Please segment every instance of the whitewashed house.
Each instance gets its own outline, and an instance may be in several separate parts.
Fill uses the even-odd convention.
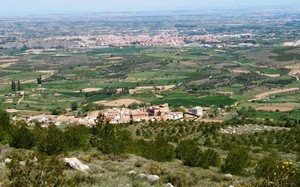
[[[198,106],[197,107],[191,108],[189,111],[191,114],[196,115],[200,117],[203,116],[203,108]]]

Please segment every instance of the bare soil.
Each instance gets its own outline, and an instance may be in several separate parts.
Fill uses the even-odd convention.
[[[126,107],[131,104],[134,103],[141,103],[143,102],[133,99],[117,99],[119,100],[108,101],[106,100],[95,102],[97,104],[102,104],[106,106],[120,107],[121,106],[125,105]]]
[[[237,69],[235,69],[231,70],[235,73],[250,73],[250,71],[249,70]]]

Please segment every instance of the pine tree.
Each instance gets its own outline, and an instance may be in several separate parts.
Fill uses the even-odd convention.
[[[64,135],[63,132],[54,125],[50,125],[48,129],[46,137],[39,143],[38,150],[43,153],[45,153],[48,155],[57,155],[65,151],[66,147],[66,140]]]
[[[25,127],[25,124],[23,124],[20,128],[16,129],[14,133],[12,135],[10,142],[10,146],[17,148],[30,149],[35,145],[35,142],[33,134],[30,130]]]
[[[37,76],[37,84],[42,84],[42,79],[41,74],[38,78]]]
[[[250,166],[251,162],[251,157],[248,150],[246,148],[240,147],[242,148],[237,148],[230,151],[225,160],[225,162],[221,169],[223,173],[230,173],[236,175],[242,175],[246,174],[246,170],[245,169]]]
[[[6,111],[2,110],[0,110],[0,141],[6,140],[10,135],[12,130],[12,127],[10,123],[10,119],[9,115]]]

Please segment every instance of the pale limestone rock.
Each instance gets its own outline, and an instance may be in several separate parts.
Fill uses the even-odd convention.
[[[136,175],[137,173],[133,170],[130,171],[126,173],[130,174],[128,175]]]
[[[147,178],[150,182],[155,182],[159,180],[161,178],[159,176],[155,175],[148,175]]]
[[[67,163],[73,168],[80,171],[85,171],[89,170],[89,166],[84,164],[76,158],[74,157],[72,158],[64,158],[64,162]]]

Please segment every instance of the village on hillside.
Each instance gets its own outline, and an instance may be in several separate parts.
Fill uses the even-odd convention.
[[[22,120],[26,122],[27,124],[31,124],[37,122],[42,123],[45,127],[49,124],[54,124],[58,126],[65,124],[80,124],[88,126],[94,125],[97,118],[100,113],[104,115],[110,124],[123,124],[132,122],[153,121],[157,121],[178,120],[184,118],[184,112],[175,112],[170,110],[169,106],[166,102],[165,104],[146,107],[136,109],[122,108],[110,108],[99,111],[93,111],[88,113],[86,117],[79,117],[63,115],[57,116],[59,115],[46,115],[46,114],[30,116],[14,117],[13,118],[14,121]],[[204,114],[204,109],[198,106],[193,108],[188,109],[186,113],[191,116],[197,117],[201,118]]]

